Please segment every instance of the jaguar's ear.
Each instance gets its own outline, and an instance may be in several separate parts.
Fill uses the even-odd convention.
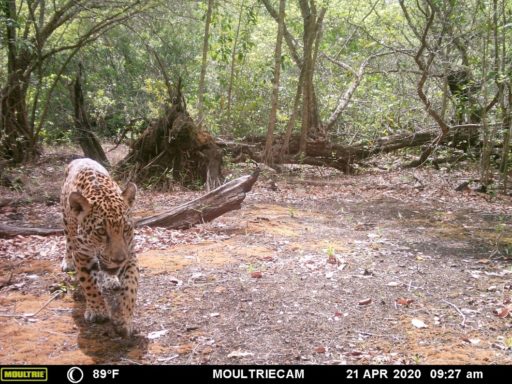
[[[71,212],[77,219],[79,222],[88,214],[91,209],[91,205],[87,199],[83,195],[78,192],[72,192],[69,197],[69,200]]]
[[[126,204],[130,207],[132,207],[135,200],[135,196],[136,194],[137,188],[135,184],[131,182],[129,182],[126,186],[125,190],[123,191],[121,195]]]

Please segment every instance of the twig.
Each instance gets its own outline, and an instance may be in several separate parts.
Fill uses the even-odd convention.
[[[202,343],[197,343],[194,347],[192,351],[191,351],[189,356],[187,360],[187,364],[191,364],[193,356],[196,352],[198,348],[201,344]]]
[[[354,331],[362,335],[372,336],[383,337],[390,337],[390,336],[391,335],[383,335],[378,333],[374,333],[363,331]],[[394,337],[395,336],[391,336],[392,337]]]
[[[28,318],[35,317],[54,300],[64,292],[59,290],[55,292],[45,304],[34,313],[16,314],[0,314],[0,317],[14,317],[18,318],[19,317],[24,318]]]
[[[143,365],[142,363],[126,358],[122,357],[121,360],[124,361],[125,361],[131,364],[138,365]]]
[[[69,337],[70,335],[71,334],[67,334],[62,332],[57,332],[49,330],[42,330],[42,332],[48,333],[54,335]]]
[[[390,338],[396,340],[400,339],[399,338],[399,337],[392,335],[377,334],[364,331],[354,331],[357,333],[363,335],[371,336],[376,337]]]
[[[463,327],[465,326],[466,317],[465,316],[457,306],[452,303],[447,301],[443,299],[442,300],[443,302],[453,307],[460,315],[463,319],[460,325]]]
[[[11,271],[9,278],[5,282],[0,285],[0,289],[4,288],[5,287],[10,285],[11,283],[11,282],[13,275],[13,271]]]

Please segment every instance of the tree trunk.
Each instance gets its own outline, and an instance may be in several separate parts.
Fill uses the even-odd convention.
[[[301,0],[300,4],[303,21],[304,30],[303,41],[304,45],[303,56],[304,75],[302,93],[303,106],[302,107],[302,121],[300,147],[300,153],[306,152],[306,143],[308,140],[319,141],[325,141],[325,131],[319,117],[313,78],[314,78],[315,58],[315,40],[319,37],[321,26],[325,12],[325,7],[320,11],[320,15],[317,17],[316,5],[314,0]]]
[[[28,87],[30,80],[30,73],[27,69],[30,61],[30,55],[26,47],[18,46],[16,31],[17,25],[16,4],[15,0],[5,0],[2,5],[5,17],[7,49],[7,83],[1,93],[0,140],[0,156],[16,164],[36,158],[39,154],[36,137],[29,122],[28,111],[26,100]]]
[[[274,159],[273,150],[273,135],[276,122],[279,94],[279,89],[280,79],[282,42],[286,0],[280,0],[278,28],[274,56],[274,60],[275,64],[274,69],[274,75],[272,91],[271,108],[267,133],[264,158],[266,164],[271,165]]]
[[[499,166],[501,183],[505,194],[507,193],[509,154],[510,150],[510,144],[512,129],[512,80],[509,75],[507,81],[498,82],[499,90],[498,94],[499,96],[500,112],[502,119],[502,124],[503,140],[500,165]],[[502,71],[506,70],[507,64],[510,65],[510,60],[507,60],[506,51],[511,48],[507,45],[506,30],[504,26],[508,24],[508,15],[505,11],[505,2],[502,2],[502,27],[494,26],[496,49],[496,67],[501,68]],[[499,60],[498,45],[498,27],[501,31],[501,60]],[[498,12],[495,10],[496,17]],[[496,18],[495,21],[498,25]]]
[[[289,147],[293,129],[295,126],[296,118],[298,113],[299,105],[301,97],[301,93],[303,80],[303,71],[301,70],[294,99],[294,101],[284,137],[282,146],[279,150],[278,162],[281,163],[289,152]]]
[[[436,9],[430,1],[427,1],[428,13],[425,13],[426,23],[419,37],[420,41],[420,45],[414,57],[414,61],[422,72],[417,84],[416,90],[419,97],[424,106],[426,111],[438,125],[441,131],[437,137],[432,141],[422,153],[419,158],[414,160],[408,164],[408,167],[416,167],[423,164],[433,152],[438,144],[444,141],[449,134],[450,129],[448,125],[438,112],[432,106],[432,104],[425,93],[424,87],[430,73],[430,68],[434,61],[436,54],[443,40],[446,30],[442,28],[442,31],[437,33],[434,47],[429,47],[428,36],[431,31],[436,14]],[[400,0],[399,3],[410,28],[415,31],[414,24],[406,7],[403,0]],[[427,52],[426,58],[423,57],[425,52]]]
[[[1,110],[0,137],[2,136],[0,144],[0,156],[16,164],[37,158],[39,154],[36,137],[34,135],[28,119],[28,111],[26,102],[27,88],[25,85],[28,80],[23,80],[16,74],[10,74],[8,78],[8,83],[2,91]]]
[[[283,28],[283,34],[292,58],[301,71],[299,82],[302,86],[302,113],[301,136],[301,151],[304,153],[308,139],[315,141],[321,141],[325,140],[325,131],[320,120],[313,79],[314,75],[314,70],[323,19],[327,8],[322,8],[318,15],[316,7],[315,0],[300,0],[300,5],[304,28],[303,37],[303,42],[304,46],[302,60],[300,57],[293,37],[284,23]],[[269,0],[261,0],[269,13],[276,22],[280,22],[278,13],[272,6]],[[297,102],[301,99],[296,97]],[[293,128],[290,123],[289,128]]]
[[[75,137],[82,149],[85,156],[99,162],[106,167],[109,167],[109,162],[96,135],[92,132],[87,113],[82,88],[82,65],[80,64],[76,78],[73,85],[73,100],[74,108],[75,130]]]
[[[508,87],[508,105],[503,107],[503,111],[505,115],[503,119],[503,129],[504,135],[501,156],[500,169],[502,185],[505,194],[507,193],[508,175],[508,167],[510,147],[510,143],[512,132],[512,117],[511,119],[512,111],[512,92],[511,85],[509,82]]]
[[[247,175],[231,181],[221,186],[199,198],[162,213],[148,217],[136,220],[136,226],[164,227],[171,229],[184,229],[189,228],[195,225],[211,221],[220,216],[232,210],[240,209],[241,205],[247,194],[252,188],[258,177],[259,173],[258,170],[251,175]],[[28,236],[33,235],[45,236],[52,235],[59,235],[63,234],[63,230],[59,228],[22,227],[6,225],[0,223],[0,237]]]
[[[205,79],[207,67],[208,44],[209,40],[209,32],[211,21],[212,14],[213,10],[214,0],[208,0],[208,7],[206,15],[205,28],[203,43],[202,60],[198,91],[198,102],[199,122],[203,119],[204,98],[205,88]]]
[[[227,103],[227,112],[228,122],[232,121],[231,120],[231,111],[232,95],[232,91],[235,74],[235,70],[236,52],[238,44],[239,37],[241,24],[243,15],[243,11],[245,0],[241,0],[240,9],[235,37],[233,42],[233,46],[231,54],[230,73],[228,86]]]

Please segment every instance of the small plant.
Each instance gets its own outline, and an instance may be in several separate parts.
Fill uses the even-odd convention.
[[[292,207],[288,207],[288,212],[291,218],[295,218],[296,216],[296,209]]]
[[[338,264],[338,260],[337,260],[335,252],[335,248],[331,245],[330,244],[326,250],[326,252],[328,257],[327,262],[331,264]]]
[[[512,349],[512,337],[509,337],[505,339],[504,343],[508,350]]]
[[[486,194],[488,195],[491,201],[495,198],[497,197],[497,191],[495,186],[493,185],[488,185],[487,188]]]
[[[505,229],[506,231],[506,225],[503,221],[505,220],[501,217],[499,219],[500,222],[496,225],[495,230],[498,233],[502,233]]]
[[[421,364],[421,358],[419,354],[415,354],[413,358],[414,362],[414,364],[418,365]]]
[[[66,281],[62,281],[49,287],[52,293],[59,291],[63,293],[66,293],[75,291],[77,287],[76,283],[72,284]],[[72,276],[76,274],[75,272],[67,272],[68,276]]]

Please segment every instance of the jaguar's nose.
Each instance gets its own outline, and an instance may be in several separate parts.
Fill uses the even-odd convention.
[[[127,255],[125,251],[123,250],[121,250],[114,253],[112,258],[111,261],[116,264],[119,265],[123,263],[127,259]]]

